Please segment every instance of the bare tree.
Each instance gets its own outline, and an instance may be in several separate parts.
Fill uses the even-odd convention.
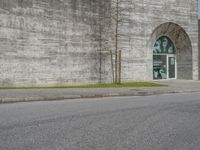
[[[120,28],[123,24],[127,18],[126,17],[126,16],[128,12],[130,13],[133,9],[134,3],[133,5],[133,0],[111,0],[111,15],[113,26],[115,29],[113,33],[115,49],[114,48],[115,64],[113,65],[114,67],[115,73],[114,78],[114,82],[117,83],[121,83],[121,50],[119,49],[120,37],[121,35],[122,37],[122,33],[120,33]]]
[[[102,83],[102,61],[104,57],[103,53],[107,52],[105,53],[111,52],[111,63],[112,73],[113,83],[120,83],[121,81],[121,49],[119,49],[120,37],[124,35],[120,32],[120,29],[124,22],[126,22],[127,18],[127,12],[129,12],[133,9],[132,6],[132,0],[111,0],[110,5],[108,5],[108,1],[106,0],[100,0],[99,3],[99,24],[99,35],[97,39],[95,39],[99,41],[99,48],[100,46],[99,53],[99,61],[100,65],[99,70],[99,83]]]

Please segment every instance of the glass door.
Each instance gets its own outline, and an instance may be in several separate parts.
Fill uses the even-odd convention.
[[[154,55],[153,58],[153,78],[154,80],[167,79],[167,55]]]
[[[176,74],[176,50],[174,45],[172,41],[169,37],[165,36],[160,36],[156,41],[153,48],[153,78],[154,80],[167,79],[175,79],[177,75]]]
[[[176,78],[176,58],[173,56],[168,56],[168,78],[171,79]]]

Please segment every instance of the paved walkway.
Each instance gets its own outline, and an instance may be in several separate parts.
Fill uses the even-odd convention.
[[[200,81],[180,80],[172,80],[168,81],[155,81],[158,83],[165,84],[169,86],[160,87],[156,87],[130,88],[109,88],[87,89],[28,89],[6,90],[0,90],[0,103],[19,102],[35,101],[56,100],[70,99],[85,98],[103,97],[118,96],[143,96],[160,94],[179,93],[183,93],[200,92]]]

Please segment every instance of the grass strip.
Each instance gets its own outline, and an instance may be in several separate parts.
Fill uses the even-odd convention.
[[[116,83],[108,84],[93,84],[79,85],[63,86],[46,86],[42,87],[44,86],[39,87],[41,86],[35,87],[0,87],[0,90],[7,89],[43,89],[60,88],[117,88],[134,87],[156,87],[165,86],[167,85],[157,84],[159,83],[147,82],[129,82],[127,83],[120,83],[114,84]]]

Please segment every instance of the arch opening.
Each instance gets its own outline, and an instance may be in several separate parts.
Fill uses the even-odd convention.
[[[151,36],[150,46],[153,57],[152,56],[153,62],[152,68],[153,72],[153,78],[154,80],[161,79],[180,79],[189,80],[193,79],[193,74],[192,53],[192,47],[190,39],[188,35],[182,27],[177,24],[173,23],[169,22],[171,23],[165,23],[158,26],[153,32]]]

